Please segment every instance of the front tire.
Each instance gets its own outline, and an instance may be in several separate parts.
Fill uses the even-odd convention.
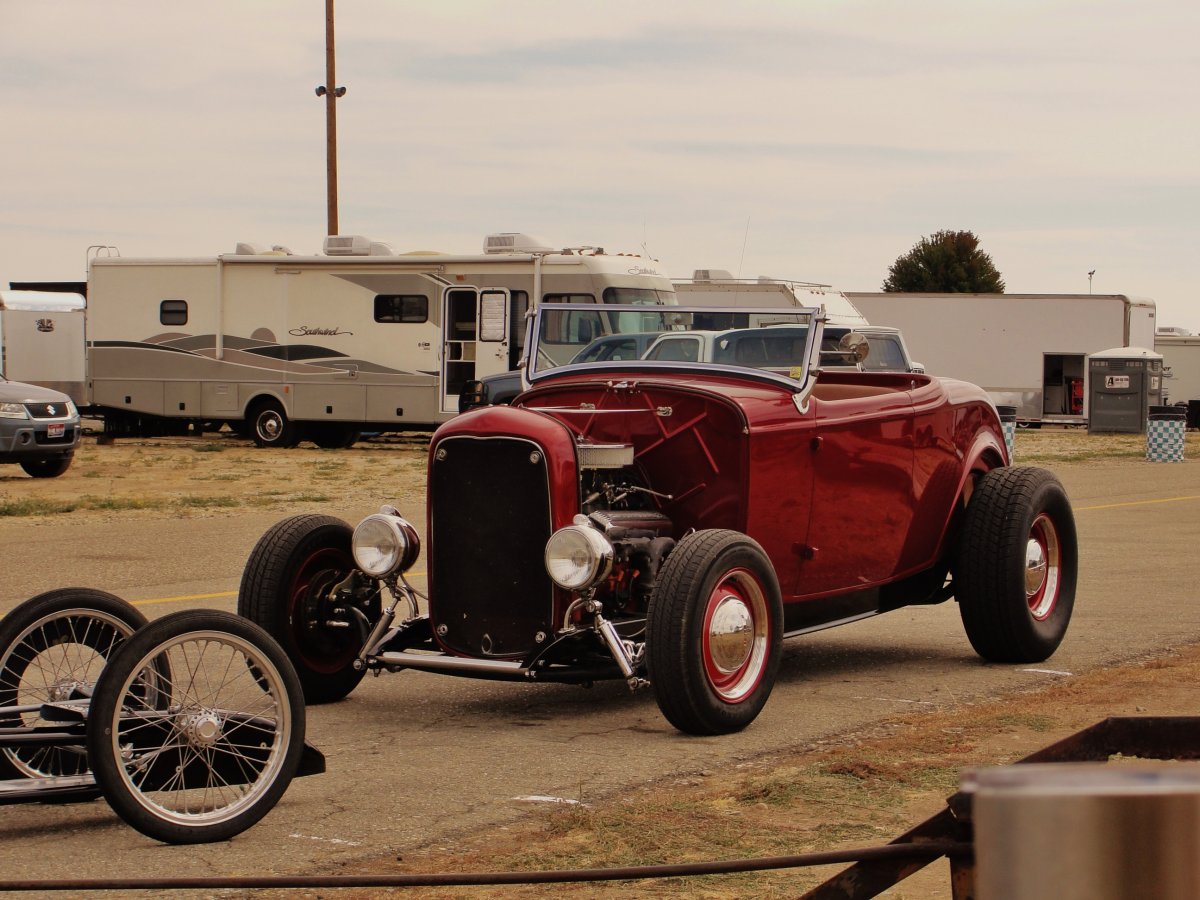
[[[977,653],[987,661],[1005,663],[1036,663],[1048,659],[1062,642],[1072,614],[1078,570],[1077,536],[1071,507],[1063,486],[1051,472],[1033,467],[1003,467],[987,473],[979,482],[968,504],[953,568],[954,588],[966,634]]]
[[[297,671],[306,702],[314,704],[333,702],[348,696],[365,674],[352,666],[361,649],[360,632],[353,621],[333,611],[341,605],[330,598],[331,589],[356,568],[351,553],[352,528],[342,520],[327,516],[307,514],[284,519],[266,532],[256,544],[246,564],[239,589],[237,612],[259,625],[281,645]],[[368,615],[373,621],[379,616],[379,599],[377,591]],[[325,623],[334,620],[345,621],[348,627],[331,627]]]
[[[64,474],[71,466],[73,459],[73,454],[61,457],[48,459],[22,460],[19,465],[27,474],[34,478],[53,478]]]
[[[303,748],[306,715],[296,674],[280,647],[261,629],[245,619],[225,612],[189,610],[163,617],[134,634],[113,657],[99,679],[87,722],[87,749],[97,783],[112,808],[128,824],[149,837],[174,845],[226,840],[252,826],[274,807],[295,775]]]
[[[0,621],[0,707],[35,705],[86,696],[119,645],[147,623],[147,617],[127,602],[111,594],[90,588],[63,588],[42,593],[21,603]],[[81,748],[17,746],[0,750],[0,778],[71,776],[87,773],[89,764]],[[0,727],[33,727],[43,722],[38,712],[8,714],[0,719]]]
[[[648,611],[646,652],[651,683],[660,709],[671,724],[685,733],[700,735],[730,734],[746,727],[759,715],[772,689],[780,663],[783,623],[781,594],[775,572],[762,548],[749,537],[730,530],[705,530],[686,536],[668,557],[660,571]]]
[[[247,417],[247,431],[257,446],[265,448],[272,447],[291,448],[297,445],[300,438],[299,429],[287,416],[282,406],[273,399],[259,400],[251,409]]]

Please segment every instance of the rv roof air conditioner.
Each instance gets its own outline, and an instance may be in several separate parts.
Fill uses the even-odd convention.
[[[730,281],[734,280],[733,275],[728,270],[712,269],[695,269],[693,275],[693,280],[698,281]]]
[[[556,249],[549,246],[543,241],[533,236],[523,233],[495,233],[484,236],[483,252],[487,254],[522,253],[554,253]]]
[[[234,251],[235,255],[258,255],[266,251],[263,246],[249,242],[237,242]]]
[[[323,251],[326,256],[391,256],[395,255],[393,250],[387,243],[372,241],[368,238],[360,235],[331,235],[324,238]]]

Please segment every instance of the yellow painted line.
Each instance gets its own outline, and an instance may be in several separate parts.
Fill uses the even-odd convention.
[[[1133,501],[1076,508],[1076,511],[1102,510],[1109,509],[1176,502],[1200,500],[1200,495],[1191,495],[1151,500]]]
[[[237,591],[227,591],[223,592],[180,596],[132,601],[132,605],[139,606],[210,599],[236,596]]]
[[[188,595],[132,601],[132,605],[141,606],[212,599],[231,597],[237,596],[237,591],[222,592]],[[427,574],[422,571],[407,573],[410,578],[423,577]]]

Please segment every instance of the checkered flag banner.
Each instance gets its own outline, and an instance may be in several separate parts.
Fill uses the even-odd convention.
[[[1002,419],[1001,421],[1005,445],[1011,463],[1013,459],[1015,438],[1017,427],[1016,420],[1010,420]]]
[[[1182,419],[1155,420],[1151,418],[1147,424],[1147,442],[1146,457],[1147,461],[1165,462],[1184,461],[1184,455],[1186,422]]]

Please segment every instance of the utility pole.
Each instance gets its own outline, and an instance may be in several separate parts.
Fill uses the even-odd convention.
[[[339,234],[338,215],[337,174],[336,120],[336,100],[346,94],[346,87],[336,87],[335,66],[334,0],[325,0],[326,14],[326,83],[316,88],[316,96],[325,98],[326,111],[327,235],[335,235]]]

